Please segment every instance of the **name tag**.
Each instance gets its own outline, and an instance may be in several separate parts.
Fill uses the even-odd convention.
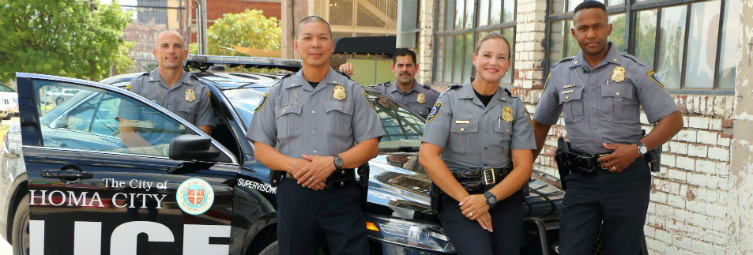
[[[575,90],[566,90],[568,91],[564,91],[563,94],[568,94],[573,92]]]
[[[458,124],[468,124],[471,122],[468,120],[456,120],[455,123]]]

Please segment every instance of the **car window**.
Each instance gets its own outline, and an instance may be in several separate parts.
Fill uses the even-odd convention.
[[[15,90],[4,84],[0,84],[0,92],[16,92]]]
[[[113,152],[166,157],[171,140],[179,135],[196,133],[169,116],[142,102],[119,93],[80,85],[57,82],[36,80],[33,85],[36,91],[40,119],[40,123],[44,147],[73,149],[104,152]],[[58,106],[56,102],[56,96],[48,94],[44,91],[57,91],[72,92],[71,98]],[[126,119],[126,125],[121,125],[121,118]],[[136,132],[126,132],[131,129]]]

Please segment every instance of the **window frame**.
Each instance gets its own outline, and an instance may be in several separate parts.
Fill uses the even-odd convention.
[[[446,38],[460,35],[464,38],[461,49],[453,49],[453,51],[460,50],[464,51],[468,45],[466,39],[468,34],[473,34],[472,47],[477,43],[479,33],[484,32],[496,32],[502,34],[504,29],[513,29],[513,35],[510,50],[510,58],[511,64],[508,72],[511,76],[510,83],[500,83],[504,87],[512,87],[515,80],[514,70],[515,64],[514,58],[515,54],[515,42],[517,35],[516,31],[517,23],[517,6],[518,0],[514,0],[513,9],[513,17],[512,21],[504,22],[505,0],[501,0],[500,23],[496,24],[490,24],[488,20],[486,25],[479,28],[480,10],[479,12],[480,1],[489,1],[491,7],[491,2],[496,0],[464,0],[464,8],[468,6],[468,1],[473,1],[474,6],[472,27],[468,28],[447,30],[446,25],[442,24],[443,30],[441,31],[437,29],[441,21],[446,24],[448,4],[449,2],[456,3],[456,0],[444,1],[444,4],[438,3],[444,0],[434,0],[434,14],[440,14],[440,7],[445,8],[441,12],[444,16],[435,15],[432,28],[435,45],[441,44],[445,48],[433,47],[432,52],[432,83],[441,86],[448,86],[453,84],[455,65],[451,65],[450,77],[450,81],[444,81],[444,73],[448,71],[442,66],[442,73],[436,73],[440,61],[438,56],[440,51],[446,50]],[[465,78],[464,75],[468,75],[469,79],[475,72],[475,67],[471,68],[471,74],[464,74],[462,70],[468,61],[473,61],[469,58],[463,58],[459,66],[461,69],[461,77]],[[491,21],[491,8],[488,11],[487,19]],[[454,54],[450,57],[452,63],[456,63]],[[467,24],[467,14],[463,20],[463,24]],[[455,12],[452,13],[453,20],[455,20]],[[442,60],[443,66],[446,62]],[[448,58],[443,54],[444,59]],[[465,9],[463,13],[468,13]],[[453,48],[455,43],[453,38]]]
[[[666,89],[672,94],[697,95],[734,95],[734,87],[730,88],[720,88],[719,79],[719,71],[721,59],[722,40],[724,37],[725,10],[728,0],[665,0],[638,2],[635,0],[625,0],[625,5],[611,6],[607,5],[607,14],[611,15],[623,13],[626,15],[626,27],[625,31],[627,54],[635,55],[635,32],[637,14],[642,11],[651,10],[657,10],[656,25],[657,32],[661,27],[661,9],[669,7],[686,6],[686,10],[685,31],[683,45],[683,56],[687,56],[690,31],[692,7],[693,3],[719,1],[720,8],[715,60],[713,74],[713,85],[709,88],[687,88],[685,85],[685,80],[687,64],[687,57],[683,58],[680,76],[681,79],[679,88]],[[546,44],[544,65],[545,63],[545,73],[541,82],[546,82],[546,78],[552,67],[550,50],[548,45],[551,37],[551,27],[553,23],[558,21],[571,22],[574,14],[568,10],[562,14],[551,14],[551,7],[554,0],[548,0],[546,11],[547,15],[545,20],[546,24],[545,32]],[[660,55],[659,47],[660,39],[657,34],[654,44],[654,62],[652,68],[656,70],[657,59]],[[563,0],[566,7],[570,0]],[[563,35],[563,41],[566,41],[568,35]],[[606,5],[610,0],[604,0]]]

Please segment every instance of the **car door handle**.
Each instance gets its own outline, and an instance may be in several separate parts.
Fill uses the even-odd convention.
[[[81,171],[71,170],[46,170],[41,173],[42,177],[47,178],[52,178],[73,179],[90,179],[94,176],[90,173]]]

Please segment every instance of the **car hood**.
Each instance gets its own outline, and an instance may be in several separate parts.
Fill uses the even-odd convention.
[[[430,209],[430,200],[429,193],[431,185],[431,180],[425,170],[418,162],[418,154],[413,152],[381,152],[376,158],[369,161],[370,168],[369,181],[369,190],[367,198],[369,205],[363,210],[367,213],[403,218],[423,220],[432,219],[434,214]],[[557,219],[560,211],[564,191],[550,184],[532,177],[528,184],[530,193],[526,197],[524,205],[526,218],[539,218],[545,221],[553,221]]]

